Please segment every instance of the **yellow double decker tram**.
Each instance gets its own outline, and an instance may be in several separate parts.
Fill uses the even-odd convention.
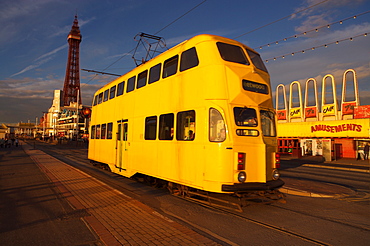
[[[197,190],[222,193],[274,192],[285,183],[279,178],[277,149],[276,124],[268,73],[258,53],[237,41],[213,35],[199,35],[185,41],[136,68],[101,88],[95,93],[92,110],[90,139],[88,157],[91,161],[108,166],[112,172],[128,177],[140,175],[166,181],[172,191]]]

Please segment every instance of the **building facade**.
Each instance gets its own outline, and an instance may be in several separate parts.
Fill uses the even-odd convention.
[[[289,87],[290,91],[289,99],[287,99],[285,86],[280,84],[276,90],[276,109],[278,121],[277,129],[278,135],[278,148],[280,153],[295,156],[295,157],[320,155],[329,161],[344,158],[363,158],[363,151],[365,146],[370,143],[370,105],[360,105],[358,94],[358,85],[355,72],[352,68],[343,73],[342,90],[342,96],[339,104],[338,104],[335,79],[331,74],[324,76],[322,83],[321,96],[321,103],[319,103],[317,89],[317,83],[315,79],[307,79],[305,86],[305,97],[302,96],[301,84],[296,81],[292,82]]]

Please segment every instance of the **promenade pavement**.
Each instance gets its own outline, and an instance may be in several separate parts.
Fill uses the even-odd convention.
[[[118,191],[73,167],[66,164],[38,149],[34,149],[32,145],[23,143],[20,147],[0,148],[0,239],[1,245],[145,245],[218,245],[218,243],[162,215],[145,205]],[[280,191],[289,194],[316,197],[332,197],[339,194],[352,193],[350,189],[339,186],[319,183],[320,185],[308,181],[284,178],[286,184]],[[304,161],[313,165],[328,164],[317,161]],[[361,164],[366,165],[366,161]]]
[[[27,144],[23,144],[18,147],[0,149],[0,183],[1,205],[0,216],[1,220],[0,229],[0,239],[1,245],[132,245],[220,245],[210,239],[162,215],[141,203],[86,174]]]

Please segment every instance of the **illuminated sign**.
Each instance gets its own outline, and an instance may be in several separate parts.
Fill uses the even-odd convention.
[[[335,109],[335,105],[333,104],[327,104],[329,105],[324,105],[322,109],[323,114],[326,115],[336,115]]]
[[[370,118],[370,105],[361,105],[363,106],[359,106],[354,109],[354,118],[357,119],[366,118]]]
[[[342,115],[350,115],[354,114],[354,107],[356,106],[356,102],[350,102],[346,103],[342,103]]]
[[[242,83],[243,89],[247,91],[255,92],[263,94],[269,94],[269,90],[267,85],[255,82],[254,82],[247,80],[243,80]]]
[[[317,125],[311,126],[311,133],[314,132],[321,131],[335,133],[348,131],[361,132],[362,130],[362,125],[356,124],[342,124],[331,126],[332,125],[319,124],[321,125]]]
[[[301,117],[301,108],[294,108],[290,109],[290,118],[297,118]]]
[[[308,118],[312,118],[317,116],[317,108],[316,106],[314,107],[306,107],[305,110],[305,117]]]
[[[277,113],[277,119],[280,120],[286,120],[287,118],[287,111],[285,110],[278,110]]]

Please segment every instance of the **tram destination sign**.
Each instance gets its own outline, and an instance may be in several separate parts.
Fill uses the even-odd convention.
[[[269,94],[269,90],[267,85],[251,81],[247,80],[243,80],[242,82],[243,88],[244,90],[258,93],[265,94]]]

